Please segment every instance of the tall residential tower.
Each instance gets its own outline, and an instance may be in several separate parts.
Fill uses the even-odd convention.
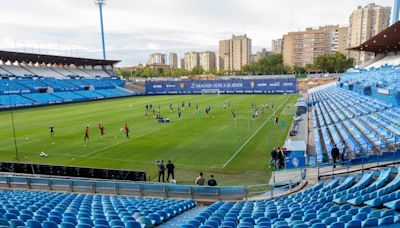
[[[364,7],[360,6],[355,10],[354,10],[349,18],[349,22],[348,39],[347,47],[354,47],[358,46],[369,39],[388,27],[390,19],[391,12],[391,8],[377,5],[372,3],[365,6]],[[373,58],[373,54],[368,53],[350,52],[349,55],[355,59],[356,66],[362,64]]]

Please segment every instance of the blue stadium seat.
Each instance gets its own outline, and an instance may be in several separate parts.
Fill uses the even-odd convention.
[[[363,223],[362,221],[362,227],[371,227],[378,226],[378,219],[376,218],[370,218],[366,219]]]

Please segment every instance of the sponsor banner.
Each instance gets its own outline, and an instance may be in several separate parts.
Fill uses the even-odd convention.
[[[297,93],[297,84],[295,78],[278,78],[276,79],[256,79],[252,80],[248,79],[216,80],[182,81],[147,81],[145,84],[146,94],[201,94],[203,90],[212,89],[218,89],[220,93],[241,93],[274,94]]]
[[[388,89],[378,88],[377,87],[377,92],[381,94],[387,95],[391,94],[390,93]]]

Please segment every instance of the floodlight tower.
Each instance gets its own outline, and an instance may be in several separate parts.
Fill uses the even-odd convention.
[[[399,13],[400,9],[400,1],[398,0],[394,0],[393,10],[392,17],[392,24],[396,23],[399,19],[400,20],[399,14],[400,12]]]
[[[105,60],[106,59],[105,44],[104,29],[103,24],[103,20],[102,9],[105,4],[105,0],[95,0],[95,4],[98,5],[99,9],[100,17],[101,33],[102,43],[103,59]]]

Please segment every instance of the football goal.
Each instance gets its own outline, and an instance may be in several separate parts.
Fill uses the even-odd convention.
[[[204,95],[215,94],[220,95],[220,93],[219,89],[202,89],[201,94]]]

